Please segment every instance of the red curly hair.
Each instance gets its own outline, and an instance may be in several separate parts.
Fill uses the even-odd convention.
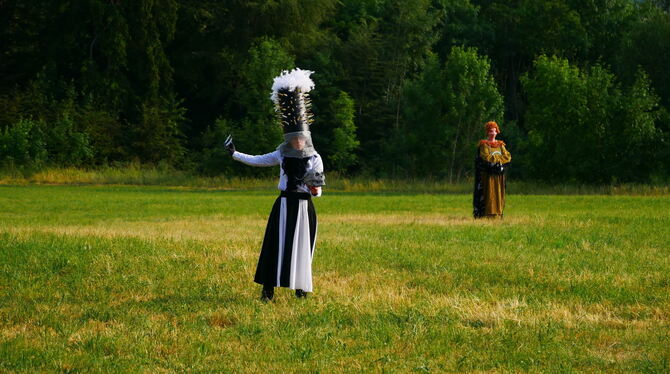
[[[488,134],[488,133],[491,128],[495,128],[496,129],[498,134],[501,132],[498,125],[495,121],[490,121],[485,124],[485,133]]]

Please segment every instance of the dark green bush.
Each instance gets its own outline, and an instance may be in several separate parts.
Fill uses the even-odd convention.
[[[5,128],[0,134],[0,162],[5,167],[40,167],[48,160],[48,154],[43,126],[40,122],[29,120],[21,120],[11,126]]]
[[[90,162],[93,157],[93,150],[90,145],[88,134],[76,130],[73,121],[66,116],[52,123],[23,119],[12,125],[5,128],[0,135],[0,163],[7,167],[30,168],[40,167],[45,165],[62,166],[83,166]]]

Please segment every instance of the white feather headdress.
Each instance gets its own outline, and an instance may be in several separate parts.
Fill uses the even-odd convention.
[[[296,68],[290,71],[285,70],[278,76],[274,78],[273,86],[272,87],[271,99],[276,105],[278,102],[278,91],[282,89],[288,89],[289,91],[293,91],[299,88],[301,93],[306,93],[315,87],[314,82],[311,80],[310,75],[315,72],[308,70],[304,70]]]
[[[309,76],[314,72],[297,68],[290,71],[283,71],[279,76],[275,77],[273,82],[271,98],[275,105],[275,111],[283,129],[284,133],[290,133],[304,131],[309,131],[309,126],[313,121],[313,115],[311,112],[311,101],[308,93],[316,86]]]

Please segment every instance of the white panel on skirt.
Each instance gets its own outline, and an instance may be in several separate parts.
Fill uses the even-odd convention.
[[[299,205],[292,248],[289,288],[294,289],[301,289],[306,292],[312,292],[312,271],[311,267],[312,259],[312,246],[310,242],[309,217],[308,212],[308,200],[299,200]]]

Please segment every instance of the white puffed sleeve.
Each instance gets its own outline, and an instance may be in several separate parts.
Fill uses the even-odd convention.
[[[274,166],[279,165],[281,161],[281,157],[280,153],[277,149],[276,151],[269,153],[261,155],[250,155],[243,153],[235,151],[232,156],[235,160],[251,166],[263,167]]]
[[[314,162],[313,166],[313,169],[320,173],[323,173],[323,161],[319,154],[315,155],[313,162]]]

